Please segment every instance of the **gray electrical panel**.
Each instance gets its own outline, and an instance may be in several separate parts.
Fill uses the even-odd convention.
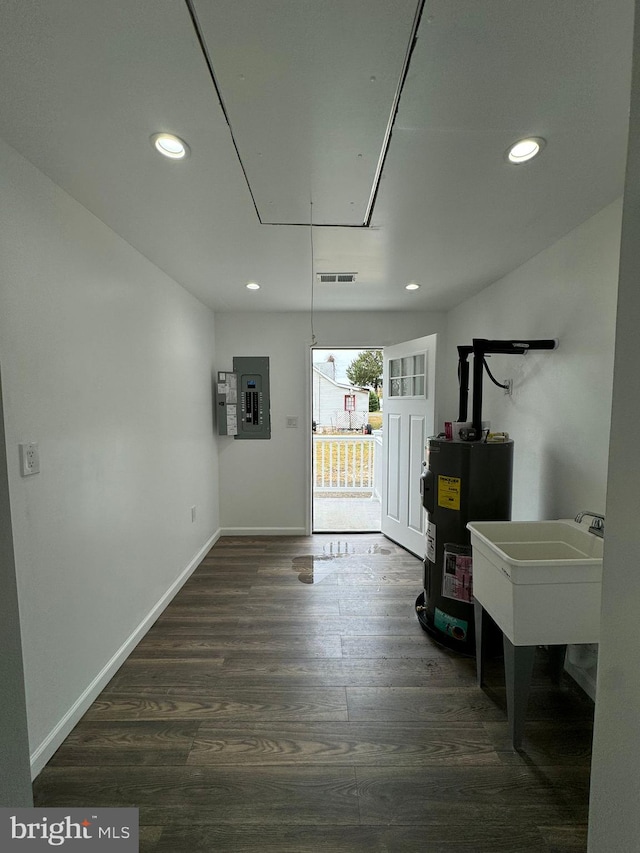
[[[237,377],[237,395],[238,399],[237,414],[237,431],[235,435],[236,439],[271,439],[270,411],[269,357],[233,357],[233,372]]]

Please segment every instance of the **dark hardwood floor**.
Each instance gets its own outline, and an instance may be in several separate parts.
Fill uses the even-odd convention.
[[[373,853],[519,853],[566,853],[585,850],[593,705],[566,675],[558,688],[547,676],[544,650],[539,650],[522,752],[514,753],[508,741],[502,660],[489,663],[486,693],[475,687],[475,662],[438,647],[420,628],[413,607],[421,586],[421,562],[379,535],[333,535],[293,538],[222,538],[75,728],[34,783],[36,806],[134,806],[140,808],[141,850],[157,853]]]

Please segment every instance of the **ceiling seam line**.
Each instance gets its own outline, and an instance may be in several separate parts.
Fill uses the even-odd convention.
[[[393,130],[399,107],[400,100],[408,72],[411,60],[418,38],[417,34],[426,0],[419,0],[413,22],[408,45],[400,76],[392,104],[391,110],[384,137],[381,151],[376,170],[363,224],[364,227],[370,227],[372,217],[379,190],[382,173],[386,160]]]
[[[184,0],[186,6],[192,22],[193,27],[215,91],[219,101],[220,106],[229,130],[230,137],[252,201],[259,223],[263,224],[255,198],[240,153],[226,108],[219,84],[218,84],[213,65],[198,19],[193,0]]]
[[[313,225],[314,229],[327,228],[337,228],[362,229],[366,229],[367,225],[356,225],[337,223],[314,223]],[[309,227],[309,222],[269,222],[265,221],[260,224],[267,226],[284,227]]]

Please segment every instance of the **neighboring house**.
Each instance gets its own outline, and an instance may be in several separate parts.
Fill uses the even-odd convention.
[[[369,403],[369,391],[346,383],[342,383],[335,380],[335,366],[333,362],[328,361],[313,365],[313,420],[315,427],[350,430],[363,428],[368,421]]]

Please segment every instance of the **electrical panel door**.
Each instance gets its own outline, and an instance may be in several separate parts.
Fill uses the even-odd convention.
[[[238,409],[237,376],[235,373],[228,371],[219,371],[217,377],[216,395],[217,407],[217,415],[218,435],[224,435],[235,436],[237,433],[237,413]]]
[[[238,398],[237,421],[237,432],[234,437],[238,439],[271,439],[270,419],[269,357],[233,357],[233,371],[237,376]]]

